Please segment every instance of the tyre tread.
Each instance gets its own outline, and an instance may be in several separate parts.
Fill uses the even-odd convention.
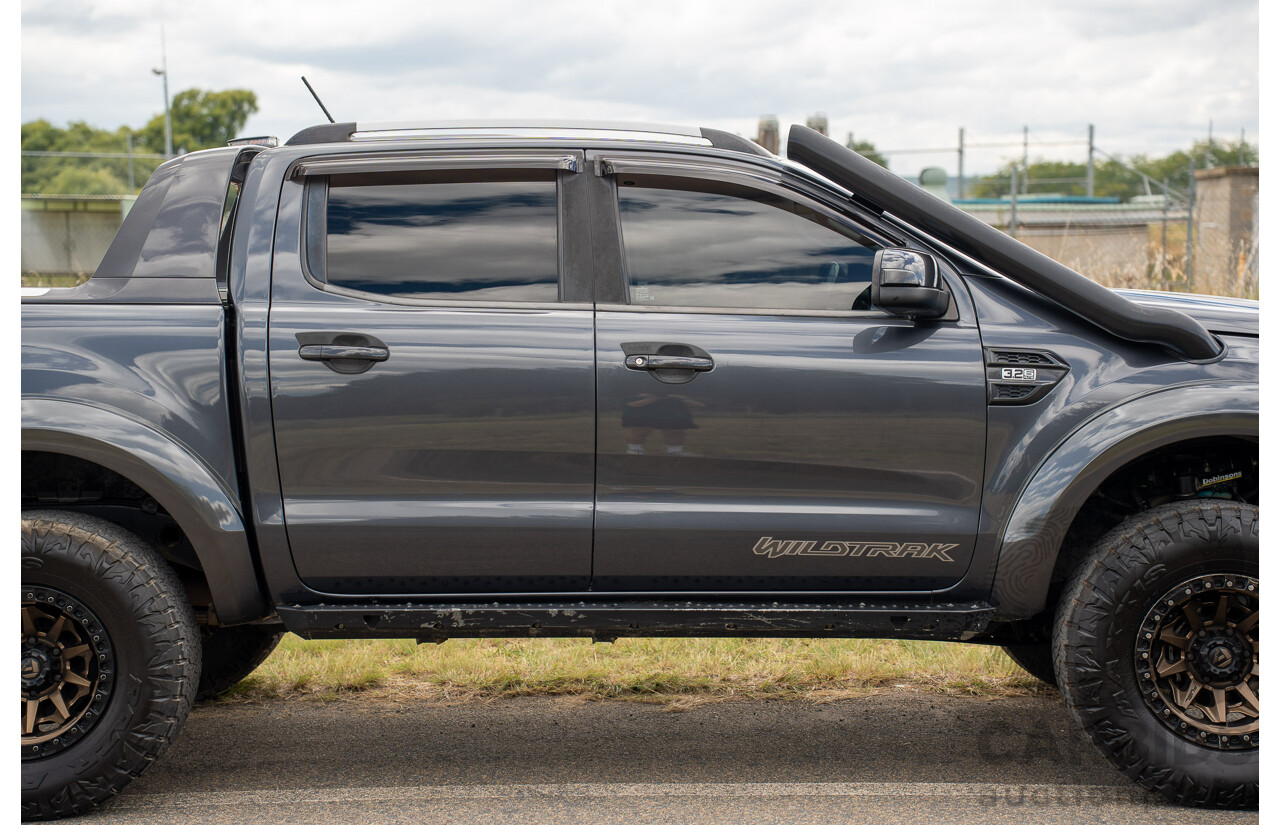
[[[78,765],[102,764],[98,774],[77,776],[51,792],[41,790],[37,777],[39,762],[31,764],[31,781],[24,765],[22,816],[23,821],[59,818],[86,812],[117,793],[158,759],[174,740],[193,703],[200,670],[199,635],[194,614],[178,576],[156,550],[131,533],[107,521],[79,513],[59,511],[32,511],[23,513],[25,570],[28,558],[62,556],[66,561],[85,567],[105,583],[115,583],[131,609],[132,618],[140,623],[146,637],[157,641],[142,673],[116,673],[117,698],[136,691],[144,678],[163,689],[155,690],[140,711],[146,718],[129,724],[121,736],[105,739],[96,750],[76,754]]]

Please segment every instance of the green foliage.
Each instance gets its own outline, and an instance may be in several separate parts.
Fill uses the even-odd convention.
[[[153,158],[134,158],[133,163],[133,188],[128,187],[130,160],[109,158],[37,157],[23,156],[21,160],[21,193],[58,194],[136,194],[161,161]],[[218,92],[190,89],[176,94],[171,106],[174,151],[192,151],[224,145],[242,129],[249,116],[258,111],[256,95],[249,90],[235,89]],[[42,119],[21,124],[21,147],[22,151],[127,153],[131,133],[134,153],[164,154],[164,116],[160,112],[141,131],[122,126],[113,131],[95,128],[83,122],[72,122],[65,128],[57,127]]]
[[[252,91],[235,89],[218,92],[195,89],[188,89],[176,94],[171,105],[172,142],[175,152],[200,150],[224,145],[238,134],[250,116],[258,111],[256,95]],[[164,115],[160,112],[138,134],[138,142],[150,152],[161,153],[165,152],[164,137]]]
[[[119,194],[127,189],[127,183],[119,178],[110,171],[102,168],[81,168],[65,167],[50,179],[41,190],[42,194],[110,195]]]
[[[857,152],[867,159],[872,161],[883,167],[888,168],[888,162],[886,158],[877,151],[875,145],[868,141],[860,140],[846,142],[846,147]]]
[[[128,161],[96,158],[50,158],[22,156],[21,161],[21,192],[26,193],[57,194],[128,194]],[[94,128],[82,122],[73,122],[64,129],[56,127],[44,120],[37,120],[21,125],[21,150],[26,151],[71,152],[104,152],[123,153],[127,151],[128,127],[122,127],[113,132]],[[135,163],[135,191],[154,169],[155,163],[139,159]]]
[[[1258,165],[1258,150],[1255,144],[1237,142],[1201,141],[1194,144],[1190,153],[1180,150],[1158,159],[1139,154],[1124,161],[1101,157],[1094,163],[1095,196],[1129,198],[1144,194],[1146,189],[1142,178],[1134,169],[1152,178],[1151,191],[1154,195],[1160,191],[1158,183],[1167,179],[1170,187],[1179,192],[1187,192],[1190,175],[1190,161],[1194,157],[1197,169],[1205,169],[1206,153],[1211,168],[1240,165],[1242,155],[1245,165]],[[1028,195],[1045,194],[1086,195],[1086,164],[1039,159],[1029,164],[1029,170],[1019,170],[1019,177],[1029,171]],[[1009,161],[996,173],[971,182],[967,186],[966,195],[972,197],[1005,197],[1009,195],[1014,161]]]

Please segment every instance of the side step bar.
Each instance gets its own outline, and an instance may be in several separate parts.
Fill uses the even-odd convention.
[[[984,631],[995,609],[987,603],[894,604],[865,602],[815,603],[655,601],[575,601],[569,602],[341,605],[283,605],[276,611],[288,629],[304,638],[408,638],[438,642],[451,638],[586,637],[608,642],[620,637],[835,637],[967,641]]]

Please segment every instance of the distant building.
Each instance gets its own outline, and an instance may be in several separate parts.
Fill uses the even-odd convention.
[[[819,112],[806,118],[806,126],[826,136],[828,135],[828,119],[825,113]]]
[[[760,117],[758,125],[758,132],[755,142],[770,152],[775,154],[779,153],[780,137],[779,122],[777,116],[765,114]]]

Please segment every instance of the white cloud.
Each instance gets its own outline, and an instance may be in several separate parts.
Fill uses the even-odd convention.
[[[26,0],[22,20],[22,119],[86,120],[104,128],[145,123],[159,108],[160,18],[165,19],[171,93],[188,87],[253,89],[262,107],[245,132],[287,135],[322,118],[297,77],[305,73],[338,119],[366,120],[561,117],[619,118],[699,124],[753,135],[758,114],[777,113],[785,125],[821,109],[839,138],[851,131],[887,150],[954,146],[958,127],[965,126],[970,144],[1017,141],[1025,123],[1039,141],[1083,140],[1088,122],[1096,123],[1099,144],[1112,153],[1167,152],[1203,135],[1212,117],[1217,135],[1258,134],[1258,5],[1248,0],[1226,0],[1211,5],[1187,0],[1020,2],[1005,0],[879,3],[823,0],[787,5],[757,2],[539,3],[474,0],[468,3],[368,2],[363,4],[286,0],[259,5],[200,2],[138,4],[127,0]],[[994,166],[1020,148],[972,149],[966,165],[971,172]],[[926,163],[954,164],[954,154],[894,156],[894,168],[908,172]],[[1042,146],[1033,155],[1082,158],[1084,147]]]

